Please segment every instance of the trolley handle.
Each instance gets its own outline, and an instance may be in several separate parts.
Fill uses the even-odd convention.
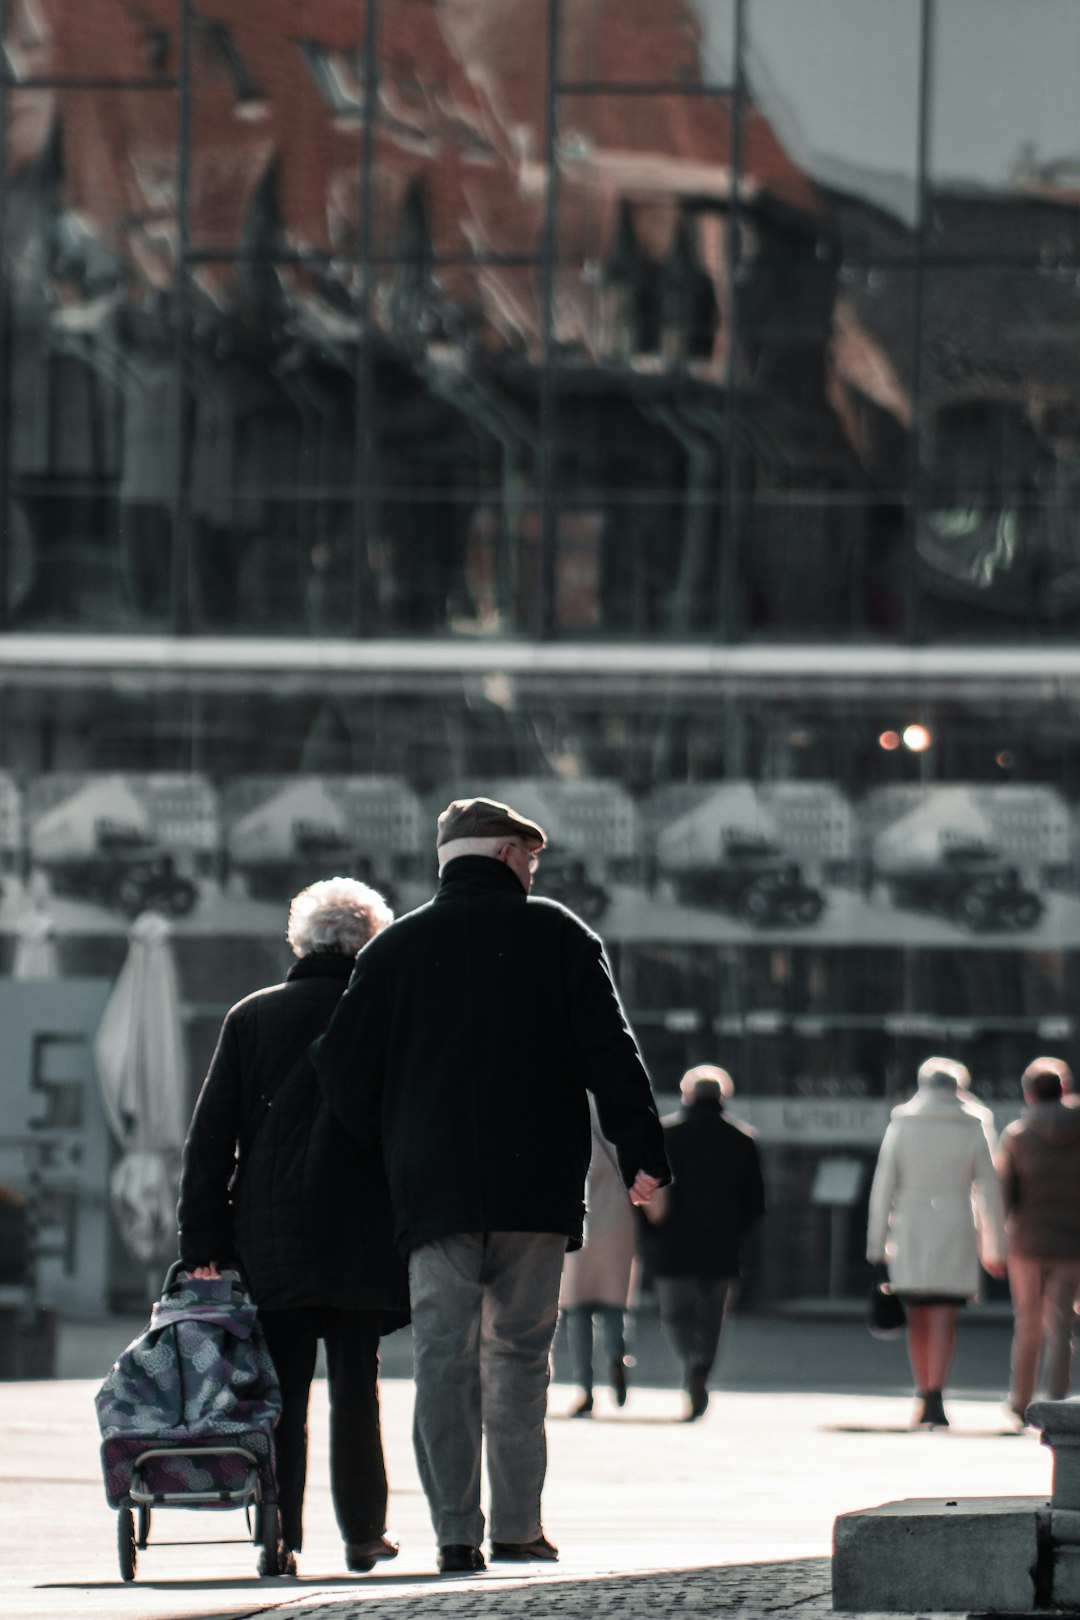
[[[167,1296],[179,1287],[181,1278],[189,1276],[194,1268],[187,1262],[179,1259],[171,1264],[166,1274],[162,1289],[162,1297]],[[234,1265],[221,1272],[221,1278],[232,1282],[234,1290],[245,1294],[248,1292],[246,1281],[240,1269]]]

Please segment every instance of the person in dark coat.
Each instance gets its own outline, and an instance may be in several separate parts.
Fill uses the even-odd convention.
[[[416,1390],[414,1435],[419,1471],[432,1513],[442,1572],[482,1569],[481,1446],[486,1437],[491,1499],[491,1555],[499,1560],[556,1559],[557,1551],[543,1534],[540,1506],[546,1464],[545,1417],[550,1355],[565,1250],[580,1246],[591,1144],[589,1091],[631,1197],[644,1203],[669,1176],[662,1132],[644,1065],[622,1011],[599,937],[559,902],[530,898],[533,871],[546,841],[542,828],[496,801],[480,798],[453,802],[438,820],[439,889],[433,900],[392,925],[360,952],[349,988],[312,1055],[332,1110],[364,1146],[383,1149],[399,1243],[409,1259]]]
[[[1025,1111],[1002,1132],[996,1162],[1006,1216],[1008,1243],[1008,1274],[1015,1315],[1008,1405],[1018,1428],[1026,1424],[1026,1408],[1034,1397],[1041,1359],[1047,1399],[1064,1400],[1071,1389],[1077,1293],[1080,1289],[1080,1110],[1066,1105],[1063,1095],[1063,1062],[1040,1057],[1027,1066],[1021,1078]]]
[[[647,1220],[642,1232],[643,1248],[655,1281],[663,1328],[683,1366],[688,1401],[687,1422],[700,1418],[708,1407],[708,1379],[717,1353],[726,1305],[740,1273],[740,1244],[765,1211],[764,1185],[754,1135],[750,1128],[725,1116],[724,1104],[735,1088],[727,1072],[710,1064],[690,1068],[681,1080],[682,1110],[663,1121],[665,1144],[674,1182],[645,1212]]]
[[[282,1526],[279,1571],[295,1574],[295,1554],[302,1546],[307,1453],[307,1410],[319,1339],[325,1343],[331,1410],[331,1487],[349,1570],[364,1571],[398,1552],[386,1535],[387,1482],[381,1436],[377,1382],[379,1338],[408,1321],[408,1275],[393,1240],[388,1192],[379,1158],[343,1133],[323,1100],[309,1058],[310,1043],[324,1030],[349,981],[357,951],[393,919],[380,894],[351,878],[334,878],[302,890],[291,903],[287,937],[296,958],[283,984],[256,991],[229,1010],[196,1105],[183,1152],[178,1211],[180,1257],[199,1275],[215,1275],[220,1267],[238,1263],[252,1294],[281,1386],[283,1406],[275,1437]]]

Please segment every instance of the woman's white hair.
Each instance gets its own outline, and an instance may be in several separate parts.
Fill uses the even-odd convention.
[[[380,893],[358,880],[345,877],[335,877],[309,885],[299,893],[291,901],[286,938],[294,954],[301,958],[317,951],[338,951],[347,955],[356,955],[372,937],[393,921],[393,912]]]

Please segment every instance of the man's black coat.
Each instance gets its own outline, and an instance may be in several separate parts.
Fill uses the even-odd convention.
[[[307,1053],[313,1039],[325,1029],[353,971],[353,958],[337,952],[308,955],[292,965],[284,984],[257,991],[227,1013],[184,1147],[178,1210],[180,1257],[190,1265],[239,1260],[256,1303],[267,1309],[316,1306],[387,1311],[386,1328],[402,1323],[409,1301],[405,1268],[393,1242],[388,1194],[379,1158],[343,1133],[324,1102]]]
[[[675,1182],[666,1196],[664,1217],[659,1225],[640,1223],[646,1252],[655,1276],[703,1276],[733,1278],[740,1276],[739,1253],[743,1236],[765,1211],[764,1189],[756,1143],[747,1128],[725,1118],[721,1103],[699,1099],[664,1120],[664,1139]]]
[[[358,956],[351,983],[313,1057],[331,1109],[362,1143],[383,1148],[400,1246],[405,1252],[440,1237],[471,1231],[521,1231],[565,1234],[573,1247],[580,1246],[591,1140],[587,1090],[594,1092],[602,1131],[614,1144],[627,1186],[639,1170],[669,1180],[662,1132],[644,1065],[619,1003],[600,939],[556,901],[528,898],[510,867],[489,856],[463,856],[445,864],[434,900],[399,920],[371,941]]]

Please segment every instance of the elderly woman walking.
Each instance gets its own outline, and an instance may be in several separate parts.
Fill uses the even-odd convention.
[[[387,1483],[381,1436],[377,1380],[379,1336],[408,1321],[408,1285],[404,1264],[393,1244],[389,1196],[381,1163],[339,1128],[325,1104],[307,1051],[323,1030],[348,984],[358,951],[393,919],[380,894],[351,878],[334,878],[303,889],[291,902],[287,938],[296,958],[284,983],[256,991],[229,1010],[191,1121],[183,1155],[178,1213],[180,1257],[200,1276],[238,1262],[254,1299],[281,1385],[283,1411],[275,1434],[283,1545],[259,1573],[294,1574],[302,1540],[307,1451],[307,1408],[320,1338],[325,1346],[330,1399],[331,1490],[350,1571],[367,1571],[399,1550],[386,1536]]]
[[[572,1377],[583,1393],[570,1415],[583,1419],[593,1413],[594,1323],[602,1330],[608,1382],[617,1406],[624,1406],[627,1396],[625,1321],[635,1248],[635,1225],[632,1207],[613,1148],[601,1133],[594,1103],[590,1097],[592,1132],[592,1156],[586,1183],[586,1221],[582,1248],[567,1255],[564,1264],[559,1304],[564,1317]]]
[[[967,1100],[971,1078],[963,1065],[944,1057],[930,1057],[919,1068],[916,1096],[893,1110],[881,1147],[870,1196],[867,1253],[870,1263],[887,1263],[891,1289],[906,1305],[908,1349],[919,1401],[914,1426],[948,1427],[942,1394],[954,1358],[959,1308],[979,1294],[979,1262],[992,1277],[1004,1276],[1006,1247],[1002,1201],[992,1156],[993,1147],[986,1112]]]

